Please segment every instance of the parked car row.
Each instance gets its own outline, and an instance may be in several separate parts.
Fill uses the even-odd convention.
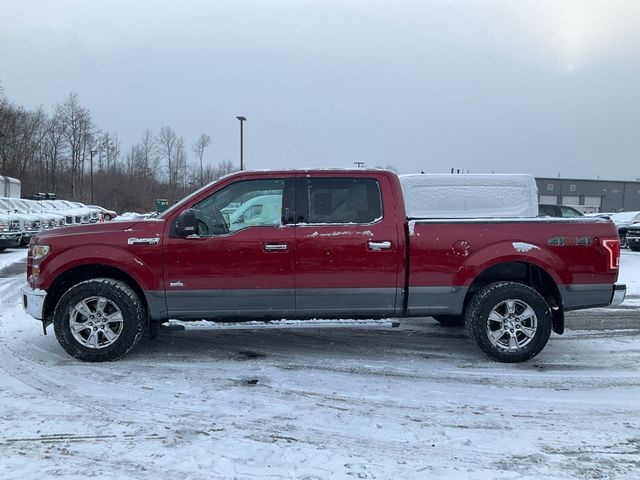
[[[111,219],[116,216],[115,212],[96,206],[87,206],[81,203],[62,200],[35,200],[0,197],[0,251],[12,247],[28,244],[32,235],[40,231],[69,226],[95,223],[102,219]]]
[[[597,213],[584,215],[580,212],[571,206],[544,204],[539,204],[539,216],[573,218],[586,216],[591,217],[598,217],[611,220],[616,226],[620,240],[620,245],[622,249],[628,247],[635,251],[640,251],[640,211],[633,211],[613,213]]]

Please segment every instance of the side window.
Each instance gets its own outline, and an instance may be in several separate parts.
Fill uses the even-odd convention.
[[[379,183],[373,179],[351,178],[311,178],[309,182],[308,197],[309,213],[307,222],[313,224],[319,224],[323,223],[336,224],[354,223],[363,224],[375,222],[382,218],[382,203]]]
[[[234,183],[214,193],[194,206],[200,235],[216,235],[232,233],[248,227],[261,226],[278,226],[282,224],[282,208],[283,202],[284,180],[278,179],[267,180],[251,180]]]
[[[576,211],[570,208],[562,207],[561,206],[562,217],[567,218],[571,218],[580,217],[581,215]]]

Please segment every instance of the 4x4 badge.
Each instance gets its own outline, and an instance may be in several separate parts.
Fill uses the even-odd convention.
[[[594,243],[591,237],[567,237],[557,236],[559,237],[554,237],[548,240],[548,244],[554,246],[590,246]]]

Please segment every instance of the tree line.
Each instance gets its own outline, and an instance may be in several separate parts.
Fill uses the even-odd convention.
[[[77,94],[71,93],[63,103],[59,103],[48,113],[42,106],[32,111],[8,101],[0,85],[0,174],[19,179],[22,183],[22,195],[53,192],[60,198],[90,203],[93,182],[93,203],[121,212],[126,211],[146,212],[154,209],[156,198],[165,198],[172,202],[216,179],[239,169],[229,160],[213,164],[205,161],[205,153],[212,139],[204,133],[191,145],[170,127],[162,127],[159,132],[143,131],[139,141],[124,150],[116,132],[103,131],[96,126],[88,109],[81,104]]]

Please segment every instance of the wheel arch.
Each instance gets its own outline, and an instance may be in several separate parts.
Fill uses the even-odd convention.
[[[128,285],[138,296],[147,313],[149,307],[144,292],[137,281],[129,274],[121,269],[110,265],[94,263],[89,263],[72,267],[58,275],[47,290],[47,294],[44,306],[44,318],[48,319],[52,318],[53,312],[59,300],[66,291],[73,286],[81,282],[92,279],[101,278],[108,278],[121,281]]]
[[[547,301],[552,313],[553,331],[561,335],[564,331],[564,313],[562,307],[562,299],[558,285],[553,276],[543,268],[535,263],[522,260],[512,260],[496,263],[487,267],[478,274],[470,284],[464,299],[464,310],[475,294],[488,284],[500,281],[512,281],[524,284],[536,290]]]

